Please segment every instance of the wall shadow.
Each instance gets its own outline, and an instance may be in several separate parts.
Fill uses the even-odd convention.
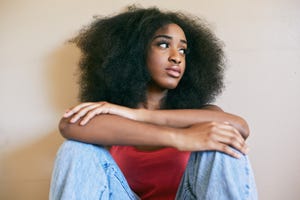
[[[8,152],[3,153],[4,155],[0,157],[1,173],[2,180],[0,182],[0,199],[21,200],[35,200],[48,199],[49,189],[52,171],[56,153],[59,147],[64,140],[55,126],[52,130],[40,133],[41,136],[29,143],[24,143],[24,145]],[[48,114],[55,116],[59,116],[69,107],[77,103],[77,82],[76,71],[80,55],[80,51],[73,45],[69,44],[63,44],[48,55],[45,60],[45,73],[43,74],[45,82],[45,89],[48,95],[47,98],[49,101],[49,107],[54,111]],[[25,132],[20,134],[26,134],[26,129]]]
[[[50,184],[51,174],[55,157],[57,150],[64,139],[63,139],[56,130],[39,139],[31,143],[27,144],[22,147],[17,149],[10,153],[6,154],[1,162],[2,167],[5,172],[2,177],[3,177],[5,181],[1,187],[0,195],[0,199],[4,199],[17,200],[21,199],[26,200],[31,200],[48,199],[49,188]],[[9,176],[6,179],[5,176]]]
[[[80,50],[74,45],[69,43],[65,43],[65,44],[57,49],[50,55],[47,58],[48,67],[45,76],[49,82],[48,86],[47,91],[49,91],[49,99],[54,108],[58,110],[59,112],[63,111],[67,108],[77,103],[78,91],[78,84],[77,86],[78,78],[78,65],[80,57]]]

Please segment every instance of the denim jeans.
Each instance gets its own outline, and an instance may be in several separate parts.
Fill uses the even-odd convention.
[[[130,188],[124,176],[110,154],[109,151],[102,147],[68,140],[60,148],[57,155],[53,172],[49,196],[51,200],[138,200],[139,198]],[[248,158],[244,155],[239,159],[234,158],[222,153],[214,151],[209,151],[205,152],[192,152],[188,164],[178,189],[176,199],[181,200],[253,200],[257,200],[257,193],[253,175]]]

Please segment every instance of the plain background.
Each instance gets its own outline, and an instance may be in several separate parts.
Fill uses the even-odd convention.
[[[137,3],[145,7],[155,5],[165,9],[186,11],[204,18],[210,23],[212,28],[225,44],[225,49],[227,56],[226,89],[216,103],[226,111],[241,115],[250,123],[252,137],[248,140],[251,150],[249,155],[255,172],[260,199],[265,200],[300,200],[300,154],[299,150],[300,130],[300,2],[296,0],[225,0],[191,0],[177,1],[147,0],[143,1],[113,0],[0,0],[0,144],[0,200],[36,200],[47,199],[51,172],[56,151],[63,140],[57,129],[57,123],[65,109],[77,103],[76,69],[80,51],[65,41],[76,34],[78,30],[91,21],[95,15],[106,15],[121,12],[128,4]]]

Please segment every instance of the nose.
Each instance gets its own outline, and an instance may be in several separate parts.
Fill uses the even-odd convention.
[[[177,49],[175,50],[170,50],[169,61],[175,64],[179,64],[183,61],[180,59],[182,59],[180,54]]]

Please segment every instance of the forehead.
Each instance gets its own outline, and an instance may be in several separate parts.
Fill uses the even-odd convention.
[[[154,36],[159,35],[169,35],[173,37],[176,37],[182,40],[186,40],[186,38],[184,32],[181,27],[176,24],[172,23],[170,24],[164,25],[164,26],[160,28],[155,32]]]

